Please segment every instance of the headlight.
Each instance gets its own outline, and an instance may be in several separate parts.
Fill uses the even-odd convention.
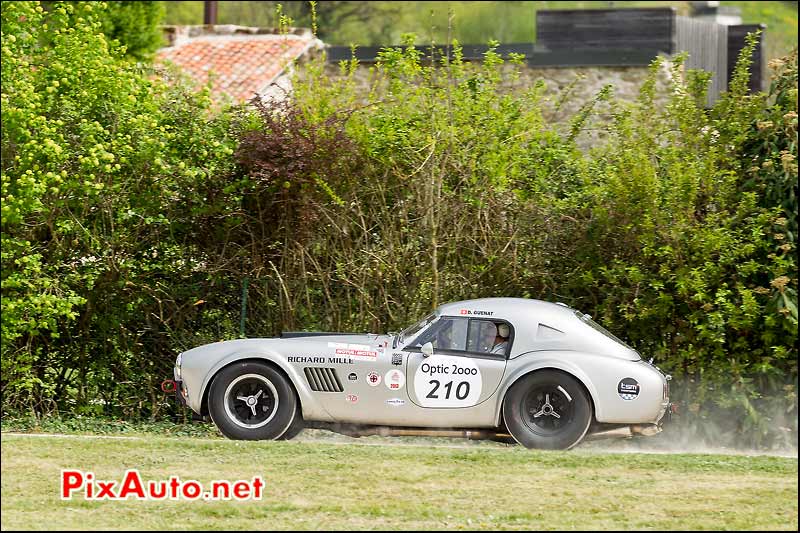
[[[175,363],[175,376],[177,379],[181,379],[181,369],[182,357],[182,353],[177,356]]]

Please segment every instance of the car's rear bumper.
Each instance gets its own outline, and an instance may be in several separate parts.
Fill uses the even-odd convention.
[[[669,424],[673,422],[674,417],[678,412],[678,403],[669,402],[664,415],[659,422],[659,425]]]

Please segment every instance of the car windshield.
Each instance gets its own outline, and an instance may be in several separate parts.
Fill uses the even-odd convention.
[[[594,321],[592,319],[589,315],[584,314],[579,311],[575,311],[575,315],[582,321],[596,330],[620,344],[631,350],[635,350],[633,348],[600,325]]]
[[[418,322],[407,328],[401,332],[398,336],[398,343],[403,344],[407,341],[405,340],[412,338],[425,327],[429,324],[436,318],[436,314],[430,314]]]

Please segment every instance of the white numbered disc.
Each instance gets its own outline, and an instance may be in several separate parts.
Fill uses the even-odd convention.
[[[454,357],[442,355],[434,355],[423,360],[414,375],[414,389],[418,405],[426,407],[468,407],[477,404],[481,393],[482,379],[480,371],[474,360],[464,357]]]

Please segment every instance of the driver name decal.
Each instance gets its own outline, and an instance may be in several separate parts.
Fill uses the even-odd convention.
[[[459,312],[460,315],[484,316],[490,316],[494,315],[494,311],[473,310],[467,309],[461,309]]]
[[[439,355],[433,355],[423,361],[417,369],[414,378],[414,389],[418,404],[425,407],[467,407],[477,404],[481,393],[482,383],[482,377],[479,369],[474,360],[468,358]]]

